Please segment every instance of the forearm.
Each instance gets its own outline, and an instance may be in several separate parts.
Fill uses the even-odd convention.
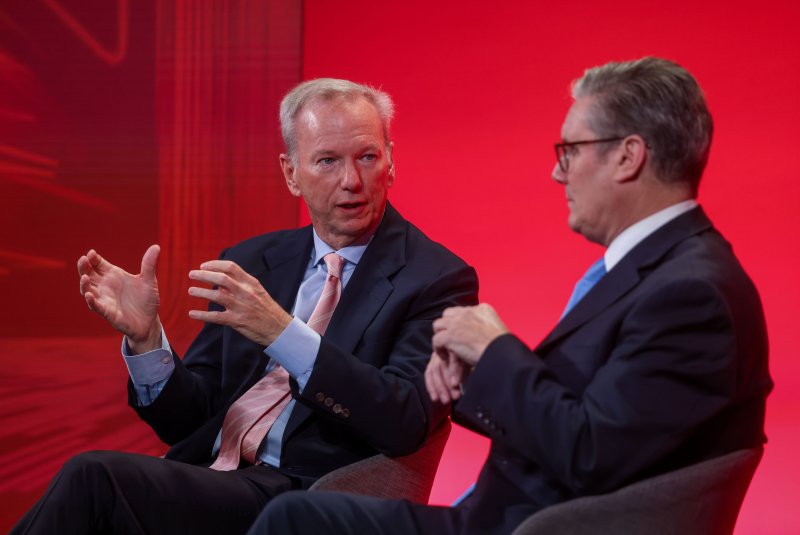
[[[549,350],[544,360],[512,335],[503,336],[490,345],[476,367],[458,409],[459,416],[475,428],[527,458],[579,494],[611,490],[669,458],[734,402],[735,390],[735,350],[732,333],[721,302],[715,310],[713,296],[694,290],[695,299],[674,297],[692,294],[673,290],[671,298],[656,299],[624,316],[628,318],[616,332],[605,328],[575,333]],[[668,322],[662,311],[673,310]],[[702,343],[698,343],[695,333],[702,333]],[[700,309],[695,300],[704,302]]]

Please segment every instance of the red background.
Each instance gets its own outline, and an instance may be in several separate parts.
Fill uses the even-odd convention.
[[[394,133],[397,180],[389,198],[405,216],[474,265],[481,276],[481,299],[494,305],[511,329],[534,345],[554,324],[573,283],[601,250],[568,231],[563,190],[548,178],[554,162],[553,146],[569,103],[568,83],[590,65],[653,54],[676,60],[693,72],[705,90],[717,126],[710,161],[700,192],[700,202],[730,241],[761,292],[770,333],[772,373],[777,385],[768,403],[766,452],[744,504],[736,534],[787,534],[800,532],[797,514],[800,434],[796,416],[800,402],[800,365],[794,355],[799,342],[793,313],[800,300],[796,263],[800,260],[800,186],[797,172],[800,71],[800,4],[790,1],[712,3],[684,0],[655,4],[636,1],[547,3],[529,2],[391,2],[306,0],[297,77],[337,76],[380,86],[392,94],[398,105]],[[84,309],[78,294],[73,262],[85,248],[106,246],[128,270],[136,270],[143,247],[165,235],[164,191],[154,178],[164,153],[146,112],[107,105],[124,119],[76,115],[41,100],[38,129],[29,125],[25,139],[13,117],[8,85],[0,85],[0,152],[21,139],[47,140],[65,154],[58,161],[79,160],[94,170],[76,189],[91,197],[81,202],[43,192],[0,167],[0,192],[5,203],[0,240],[0,289],[6,298],[0,335],[0,423],[0,482],[3,529],[32,501],[65,458],[84,449],[109,447],[157,453],[163,450],[124,407],[124,367],[114,355],[118,341]],[[141,85],[159,58],[148,19],[163,2],[145,2],[132,12],[129,56],[101,78],[115,83],[90,91],[124,101],[125,90],[140,95],[128,99],[144,109],[155,109],[159,94]],[[451,436],[433,492],[433,503],[448,503],[473,479],[486,453],[486,441],[457,427]],[[58,424],[72,432],[36,469],[17,470],[35,432],[17,427],[35,404],[39,415],[61,414]],[[9,19],[24,29],[13,7],[0,9],[0,50],[11,55],[25,43],[24,32],[10,33]],[[100,80],[95,74],[53,64],[58,76],[40,75],[35,85],[42,93],[56,93],[70,73]],[[159,268],[162,279],[180,281],[174,273],[185,273],[182,256]],[[277,149],[270,145],[264,155],[265,175],[276,181]],[[57,377],[65,393],[42,385],[52,369],[70,370]],[[219,195],[212,199],[174,201],[182,207],[205,202],[242,203]],[[252,222],[250,234],[278,223],[267,214]],[[102,33],[110,24],[87,11],[83,13]],[[68,185],[64,162],[54,172],[57,184]],[[124,210],[133,194],[142,196],[139,211]],[[283,222],[308,219],[300,207]],[[2,81],[9,80],[9,62],[0,62]],[[71,352],[56,344],[67,335],[84,338],[67,339]],[[108,377],[108,396],[95,393]],[[57,30],[46,34],[62,50]],[[259,67],[247,64],[245,78]],[[111,406],[120,411],[102,419]],[[231,238],[250,229],[235,228]],[[263,117],[274,121],[276,109]],[[83,401],[87,411],[74,410]]]

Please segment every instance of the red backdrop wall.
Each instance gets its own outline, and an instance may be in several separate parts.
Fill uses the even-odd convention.
[[[305,0],[301,42],[297,10],[274,12],[282,2],[149,0],[135,3],[67,0],[7,0],[0,8],[0,197],[6,202],[0,218],[0,292],[6,299],[0,330],[0,532],[8,528],[67,457],[85,449],[112,448],[158,454],[165,449],[125,406],[124,367],[115,354],[119,339],[85,309],[77,292],[74,261],[88,246],[114,251],[114,259],[133,271],[145,246],[161,238],[173,244],[169,265],[161,265],[159,275],[182,309],[182,274],[196,262],[241,236],[308,219],[278,187],[275,108],[281,84],[290,85],[293,57],[297,77],[339,76],[384,87],[396,98],[395,157],[398,176],[391,201],[429,235],[451,247],[479,270],[482,300],[492,303],[515,332],[534,345],[554,324],[574,281],[601,250],[568,231],[563,191],[549,177],[562,119],[569,105],[568,83],[590,65],[651,54],[674,59],[691,69],[704,87],[716,122],[715,142],[699,199],[729,239],[762,293],[771,339],[771,369],[777,384],[767,409],[769,443],[741,513],[737,535],[800,533],[797,515],[800,433],[796,416],[800,403],[800,365],[794,357],[800,338],[792,321],[800,296],[796,265],[800,257],[800,182],[795,171],[800,115],[800,42],[796,35],[800,6],[791,0],[753,3],[676,0],[666,5],[620,0],[611,4],[581,0],[565,3],[406,0],[399,2]],[[448,504],[474,477],[486,453],[487,441],[457,427],[449,439],[431,501]],[[215,202],[247,219],[219,228],[201,215]],[[278,68],[279,81],[262,79],[264,63]],[[522,307],[519,294],[531,295],[533,306]],[[172,91],[182,83],[184,96],[172,101]],[[523,269],[531,277],[512,286]],[[264,103],[249,89],[265,91]],[[180,56],[192,45],[197,55]],[[170,316],[179,327],[181,310]]]

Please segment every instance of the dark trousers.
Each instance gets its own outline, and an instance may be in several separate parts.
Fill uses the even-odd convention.
[[[230,472],[220,472],[207,468],[149,456],[109,451],[98,451],[81,454],[67,461],[51,483],[44,495],[23,517],[10,534],[87,534],[91,533],[138,534],[179,533],[244,534],[271,498],[292,488],[291,480],[273,468],[262,466],[253,466]]]
[[[301,492],[284,493],[270,502],[249,531],[247,535],[361,535],[367,533],[371,535],[443,535],[464,533],[462,510],[446,507],[426,506],[398,500],[390,500],[328,492]]]

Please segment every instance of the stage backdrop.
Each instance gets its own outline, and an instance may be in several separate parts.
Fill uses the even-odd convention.
[[[170,338],[181,351],[197,327],[187,320],[186,271],[241,237],[308,220],[304,210],[286,193],[278,169],[277,104],[280,94],[302,77],[340,76],[384,87],[398,102],[394,133],[397,180],[390,197],[402,214],[478,268],[482,300],[493,304],[511,329],[533,346],[554,325],[575,280],[602,251],[568,230],[563,189],[549,179],[561,122],[570,103],[568,84],[590,65],[654,54],[675,60],[690,68],[705,89],[716,124],[715,140],[699,199],[734,247],[762,293],[771,337],[771,369],[777,385],[768,405],[768,446],[740,515],[736,534],[800,534],[798,515],[800,366],[794,357],[799,341],[792,311],[800,300],[796,263],[800,260],[800,184],[795,170],[800,116],[800,42],[796,34],[800,8],[795,2],[728,3],[676,0],[665,5],[622,0],[612,3],[578,0],[571,3],[446,1],[373,2],[283,1],[163,0],[7,0],[0,5],[0,198],[6,201],[0,217],[0,292],[5,298],[0,331],[0,531],[7,530],[69,456],[88,449],[110,448],[159,454],[165,449],[125,406],[125,371],[118,355],[119,338],[86,309],[78,293],[74,260],[91,246],[132,272],[148,244],[158,242],[165,248],[159,271]],[[448,444],[432,496],[433,503],[449,503],[473,480],[487,452],[487,441],[456,426]],[[531,274],[522,286],[509,284],[523,271]],[[535,305],[523,308],[519,295],[529,295]]]

